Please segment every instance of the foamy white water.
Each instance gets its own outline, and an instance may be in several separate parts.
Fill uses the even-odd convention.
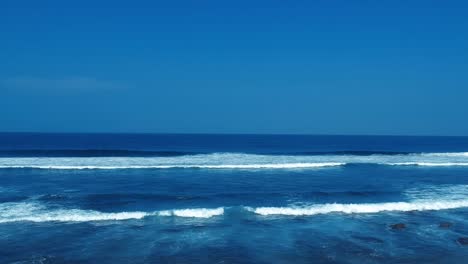
[[[215,216],[223,215],[224,213],[224,208],[222,207],[218,207],[220,208],[210,209],[203,208],[197,209],[182,209],[166,211],[162,211],[158,213],[158,215],[163,216],[171,216],[186,217],[205,218],[209,218]]]
[[[182,168],[219,169],[304,169],[339,166],[347,164],[375,164],[401,166],[468,166],[468,152],[459,152],[457,153],[420,153],[392,155],[378,154],[365,156],[357,155],[264,155],[233,153],[220,153],[191,155],[172,157],[54,157],[42,157],[32,158],[28,157],[14,158],[0,158],[0,168],[25,168],[74,170],[79,169],[159,169]]]
[[[380,203],[354,204],[322,204],[305,207],[268,207],[248,208],[246,209],[260,215],[279,215],[302,216],[307,216],[320,214],[339,213],[351,214],[374,213],[389,211],[398,211],[402,212],[413,211],[442,210],[461,208],[468,207],[468,200],[463,200],[461,201],[444,201],[422,202],[402,202]]]
[[[179,209],[149,212],[143,212],[139,211],[131,212],[115,212],[109,213],[90,210],[72,209],[67,209],[49,210],[43,206],[32,203],[5,203],[0,205],[0,223],[19,222],[25,221],[32,222],[80,222],[103,221],[119,221],[137,219],[141,219],[152,216],[169,217],[169,216],[191,218],[208,218],[223,215],[225,210],[223,207],[213,208]],[[432,211],[464,208],[468,208],[468,200],[457,200],[453,201],[435,200],[437,201],[413,202],[366,203],[360,204],[321,204],[299,207],[244,207],[245,210],[264,216],[274,215],[295,216],[309,216],[321,214],[337,213],[352,214],[364,214],[397,211],[401,212],[414,211]]]
[[[429,211],[445,210],[463,208],[468,208],[468,185],[442,185],[440,186],[428,186],[409,189],[403,193],[410,200],[399,202],[365,203],[340,203],[312,204],[304,206],[264,207],[240,207],[245,210],[260,215],[309,216],[321,214],[339,213],[348,214],[364,214],[386,212]],[[192,208],[145,212],[140,211],[128,212],[101,212],[92,210],[72,209],[51,209],[41,203],[35,201],[33,202],[14,202],[0,203],[0,223],[17,222],[21,221],[38,222],[77,222],[100,221],[118,221],[136,219],[142,219],[146,217],[170,217],[207,218],[224,215],[225,207],[209,208]]]
[[[455,163],[453,162],[442,162],[438,163],[432,162],[401,162],[397,163],[386,163],[386,165],[403,166],[417,166],[436,167],[442,167],[461,166],[468,166],[468,163],[462,162]]]
[[[312,168],[329,167],[345,165],[344,163],[335,163],[331,162],[325,163],[295,163],[273,164],[237,164],[227,165],[160,165],[138,166],[73,166],[51,165],[26,165],[22,166],[16,165],[11,166],[5,165],[1,165],[0,168],[20,168],[43,169],[70,170],[94,169],[98,170],[127,169],[169,169],[173,168],[190,169],[188,168],[197,169],[277,169]]]
[[[395,211],[399,212],[416,211],[433,211],[464,208],[468,208],[468,185],[441,185],[439,186],[423,186],[406,190],[403,194],[409,199],[409,201],[399,202],[367,203],[351,203],[347,204],[343,203],[316,204],[305,206],[271,207],[260,207],[254,208],[250,207],[246,207],[247,210],[260,215],[279,215],[304,216],[333,213],[356,214],[387,212]]]
[[[163,211],[145,212],[138,211],[130,212],[114,212],[110,213],[91,210],[71,209],[53,209],[51,210],[40,204],[36,203],[4,203],[0,205],[0,223],[17,222],[25,221],[34,222],[79,222],[102,221],[118,221],[136,219],[140,219],[151,216],[171,216],[191,218],[208,218],[225,214],[224,213],[224,208],[204,208],[182,209],[167,210]]]

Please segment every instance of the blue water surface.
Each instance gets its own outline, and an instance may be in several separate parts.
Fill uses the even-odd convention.
[[[75,134],[2,133],[0,137],[0,263],[466,263],[468,251],[468,201],[468,137],[332,136],[280,135]]]

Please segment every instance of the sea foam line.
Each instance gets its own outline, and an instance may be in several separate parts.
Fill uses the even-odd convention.
[[[256,207],[258,208],[246,207],[245,209],[260,215],[268,216],[269,215],[307,216],[322,214],[336,213],[355,214],[376,213],[388,211],[398,211],[402,212],[413,211],[444,210],[462,208],[468,207],[468,200],[461,200],[457,201],[441,201],[407,202],[372,203],[362,204],[325,204],[313,205],[305,207]]]
[[[0,205],[0,223],[21,222],[25,221],[32,222],[80,222],[103,221],[119,221],[135,219],[141,219],[151,216],[169,217],[167,216],[190,218],[209,218],[224,215],[225,207],[213,208],[179,209],[149,212],[124,212],[108,213],[90,210],[72,209],[61,209],[48,211],[46,208],[32,204],[24,203],[6,203]],[[462,208],[468,207],[468,200],[447,201],[426,201],[404,202],[373,203],[357,204],[320,204],[302,207],[241,207],[245,210],[259,215],[266,216],[276,215],[283,216],[309,216],[321,214],[339,213],[348,214],[368,214],[384,212],[432,211]]]
[[[151,216],[160,216],[164,217],[171,216],[189,218],[210,218],[216,216],[224,215],[224,207],[214,208],[206,208],[178,209],[149,212],[133,211],[135,212],[110,212],[110,213],[91,210],[71,209],[66,209],[50,210],[40,205],[28,203],[6,203],[0,205],[0,223],[19,222],[23,221],[34,222],[79,222],[102,221],[118,221],[136,219],[142,219]]]
[[[422,153],[394,154],[390,155],[384,154],[361,155],[343,154],[321,155],[269,155],[238,153],[220,153],[202,154],[167,157],[0,157],[0,169],[17,168],[77,170],[82,169],[104,170],[119,169],[169,169],[173,168],[190,169],[246,169],[250,170],[263,169],[307,169],[338,166],[349,164],[372,164],[402,166],[468,166],[468,153],[463,151],[458,153]]]
[[[384,165],[401,166],[418,166],[437,167],[442,167],[461,166],[468,166],[468,163],[462,162],[458,163],[448,162],[398,162],[396,163],[384,163]]]
[[[345,163],[331,162],[323,162],[321,163],[291,163],[269,164],[234,164],[212,165],[140,165],[118,166],[86,166],[88,165],[80,166],[54,165],[0,165],[0,168],[7,169],[13,169],[17,168],[24,169],[45,169],[68,170],[80,170],[85,169],[96,170],[101,169],[101,170],[124,169],[170,169],[174,168],[189,169],[250,169],[278,169],[313,168],[330,167],[346,165]]]

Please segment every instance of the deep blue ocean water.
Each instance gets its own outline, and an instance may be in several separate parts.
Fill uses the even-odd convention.
[[[468,237],[468,137],[322,136],[234,135],[71,134],[28,134],[2,133],[0,137],[0,263],[467,263],[468,247],[463,239]]]

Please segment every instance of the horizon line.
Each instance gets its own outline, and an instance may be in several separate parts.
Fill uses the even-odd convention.
[[[227,132],[229,133],[197,132],[105,132],[101,131],[83,132],[66,132],[50,131],[46,132],[34,131],[0,131],[0,134],[81,134],[102,135],[106,134],[119,135],[117,134],[124,135],[221,135],[232,136],[236,135],[253,136],[357,136],[364,137],[362,136],[373,137],[468,137],[468,135],[431,135],[427,134],[425,135],[421,134],[415,135],[417,134],[340,134],[328,133],[330,134],[320,133],[315,134],[311,133],[235,133]]]

